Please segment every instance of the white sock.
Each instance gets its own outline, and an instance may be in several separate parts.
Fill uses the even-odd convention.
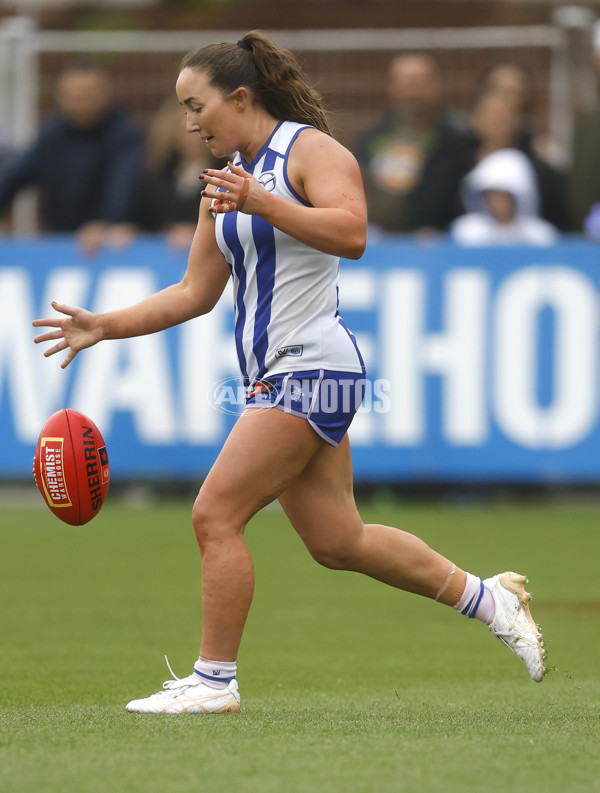
[[[237,670],[236,661],[217,661],[206,659],[200,656],[194,666],[194,675],[203,683],[211,688],[218,689],[222,689],[226,688],[230,681],[235,679]]]
[[[476,618],[488,625],[492,622],[495,610],[495,605],[493,597],[490,591],[485,588],[480,578],[469,573],[466,573],[467,579],[464,591],[459,600],[452,608],[471,618]]]

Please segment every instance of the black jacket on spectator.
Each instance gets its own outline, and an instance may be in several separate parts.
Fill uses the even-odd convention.
[[[202,190],[207,186],[200,179],[200,165],[193,190],[182,191],[177,189],[177,175],[178,159],[176,154],[172,154],[161,170],[145,173],[142,182],[142,186],[138,209],[137,223],[144,229],[148,231],[158,232],[163,231],[173,224],[182,223],[197,223]],[[224,163],[214,165],[210,163],[206,167],[223,167]]]
[[[397,122],[389,110],[377,124],[364,132],[357,141],[353,151],[361,168],[369,212],[369,220],[388,231],[397,232],[413,231],[425,227],[443,230],[463,211],[456,186],[469,168],[469,133],[449,117],[441,118],[434,130],[429,133],[429,140],[420,170],[413,186],[406,193],[382,192],[372,180],[370,164],[377,153],[381,141],[394,141]]]
[[[38,186],[42,193],[44,224],[48,230],[56,232],[73,232],[88,221],[103,221],[110,223],[131,222],[135,217],[135,202],[139,194],[139,182],[144,166],[144,144],[142,135],[125,111],[112,106],[98,125],[84,129],[74,127],[61,115],[54,116],[43,126],[36,141],[29,147],[12,158],[0,173],[0,212],[6,210],[17,193],[26,186]]]

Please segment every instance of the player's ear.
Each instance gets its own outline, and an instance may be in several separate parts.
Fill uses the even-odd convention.
[[[249,90],[244,86],[240,86],[232,93],[231,98],[235,108],[239,112],[241,112],[248,106],[250,98]]]

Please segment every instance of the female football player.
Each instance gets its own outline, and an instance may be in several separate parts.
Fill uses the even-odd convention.
[[[332,137],[319,97],[308,83],[293,55],[254,30],[237,43],[214,43],[184,56],[175,89],[187,117],[187,126],[218,158],[236,151],[226,169],[204,171],[204,191],[186,273],[179,282],[127,308],[101,314],[58,303],[52,304],[64,317],[35,320],[33,325],[52,327],[34,341],[57,341],[44,355],[68,350],[63,367],[81,350],[101,341],[152,333],[211,311],[232,277],[235,303],[235,340],[240,367],[248,387],[247,406],[231,432],[195,500],[192,518],[202,558],[202,636],[200,654],[189,677],[167,681],[160,692],[128,703],[128,711],[149,713],[234,712],[241,708],[236,676],[236,659],[254,588],[253,564],[244,537],[245,524],[257,511],[277,498],[313,558],[329,568],[358,571],[397,588],[433,598],[483,622],[524,661],[533,680],[543,679],[545,653],[542,637],[530,614],[524,577],[507,571],[484,581],[454,565],[415,536],[392,527],[363,523],[354,502],[348,429],[365,389],[365,369],[357,344],[338,312],[337,287],[339,257],[359,259],[366,245],[366,209],[359,169],[352,155]]]

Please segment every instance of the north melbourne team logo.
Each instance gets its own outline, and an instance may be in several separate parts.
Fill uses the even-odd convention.
[[[265,189],[270,192],[274,190],[276,183],[276,174],[272,171],[261,173],[261,175],[258,177],[258,180]]]

